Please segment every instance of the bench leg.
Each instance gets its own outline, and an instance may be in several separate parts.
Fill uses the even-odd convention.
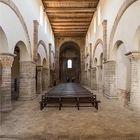
[[[62,104],[62,100],[63,99],[59,98],[59,110],[61,110]]]
[[[40,103],[40,110],[43,110],[44,106],[42,100]]]
[[[76,101],[77,109],[80,110],[79,105],[79,98],[76,98]]]
[[[95,107],[98,111],[98,102],[95,103]]]

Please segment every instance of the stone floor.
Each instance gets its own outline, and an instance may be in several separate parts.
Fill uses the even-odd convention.
[[[101,93],[96,92],[98,100],[101,100],[101,104],[99,104],[99,108],[98,112],[95,108],[81,108],[78,112],[77,108],[64,108],[60,111],[56,108],[50,108],[40,111],[39,104],[40,96],[34,100],[25,102],[21,101],[17,101],[13,103],[13,109],[11,112],[2,114],[2,122],[0,130],[0,140],[140,140],[140,114],[137,113],[121,106],[117,100],[110,100],[103,97]]]

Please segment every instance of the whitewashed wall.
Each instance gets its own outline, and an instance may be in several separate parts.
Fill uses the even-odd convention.
[[[52,45],[52,50],[54,50],[55,46],[54,41],[54,37],[53,32],[50,25],[48,18],[44,12],[43,20],[43,24],[41,26],[40,19],[40,6],[44,7],[43,6],[41,0],[9,0],[13,2],[19,10],[26,24],[29,35],[31,46],[29,46],[23,27],[18,17],[10,7],[5,4],[1,2],[0,3],[0,25],[4,32],[5,32],[8,42],[8,52],[13,54],[15,46],[18,41],[23,41],[25,44],[31,57],[31,61],[32,60],[33,48],[33,20],[37,20],[40,23],[39,28],[39,33],[38,40],[42,40],[45,42],[47,49],[47,53],[48,51],[48,47],[50,42]],[[41,53],[41,57],[44,58],[44,48],[40,46],[39,51]],[[4,52],[5,49],[0,44],[0,52]],[[46,18],[46,23],[45,21]]]

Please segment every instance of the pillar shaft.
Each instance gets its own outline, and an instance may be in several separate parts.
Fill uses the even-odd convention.
[[[130,108],[134,109],[135,110],[139,110],[140,112],[140,92],[139,81],[138,76],[139,78],[138,73],[138,60],[140,56],[139,52],[132,52],[128,53],[128,55],[129,59],[130,57],[131,72],[131,77],[130,92],[130,105],[129,103]]]
[[[103,53],[104,51],[103,56],[104,62],[107,61],[107,20],[104,20],[102,24],[103,28],[103,49],[104,47]]]
[[[42,66],[37,66],[37,94],[42,94]]]
[[[42,83],[43,81],[42,86],[43,90],[46,90],[48,87],[48,69],[47,68],[43,68],[42,75]]]
[[[104,84],[103,91],[105,96],[109,98],[113,98],[115,99],[117,98],[116,85],[116,62],[114,61],[106,61],[108,62],[104,63]]]
[[[0,55],[0,59],[2,66],[2,74],[1,89],[1,111],[10,111],[12,109],[11,100],[11,69],[14,58],[14,55],[10,54],[2,54]]]
[[[38,30],[39,24],[37,20],[34,20],[33,23],[33,29],[34,27],[33,34],[33,39],[34,47],[33,54],[33,58],[35,62],[37,61],[37,57],[38,47]]]
[[[102,66],[97,66],[97,84],[98,90],[102,89]]]
[[[30,61],[23,61],[25,62],[20,62],[20,76],[19,91],[19,100],[30,100],[36,97],[36,82],[35,78],[36,74],[36,67],[34,63]]]
[[[97,85],[96,72],[96,67],[92,68],[91,69],[91,80],[92,78],[91,83],[91,88],[92,90],[96,90],[97,89]]]

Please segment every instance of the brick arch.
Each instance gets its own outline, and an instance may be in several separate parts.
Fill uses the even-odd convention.
[[[31,48],[31,44],[28,31],[26,24],[23,17],[18,8],[14,3],[12,0],[0,0],[0,2],[5,4],[10,7],[17,16],[20,21],[21,24],[24,30],[26,36],[27,42],[29,46],[30,50],[30,53],[32,53]]]
[[[98,39],[95,44],[93,52],[93,54],[92,58],[96,57],[95,56],[95,53],[98,46],[100,44],[101,44],[103,49],[103,41],[100,39]]]
[[[111,52],[111,46],[113,45],[113,41],[117,28],[121,18],[125,12],[128,8],[130,6],[135,2],[139,0],[125,0],[125,1],[120,8],[118,13],[116,17],[112,28],[111,31],[109,42],[109,49],[108,58],[110,58]]]
[[[78,44],[76,45],[80,47],[80,40],[72,38],[66,38],[62,40],[59,44],[59,48],[64,44],[67,42],[72,42],[76,44]]]
[[[125,43],[121,40],[117,40],[114,46],[113,47],[112,56],[111,54],[111,59],[115,60],[116,55],[117,51],[120,46],[121,45]]]
[[[66,41],[62,43],[60,47],[60,50],[64,48],[63,47],[67,44],[72,44],[77,48],[80,50],[80,47],[77,42],[73,41]]]
[[[45,51],[46,56],[46,60],[48,60],[48,58],[47,47],[44,41],[42,40],[41,39],[38,43],[38,49],[40,45],[42,45]]]

